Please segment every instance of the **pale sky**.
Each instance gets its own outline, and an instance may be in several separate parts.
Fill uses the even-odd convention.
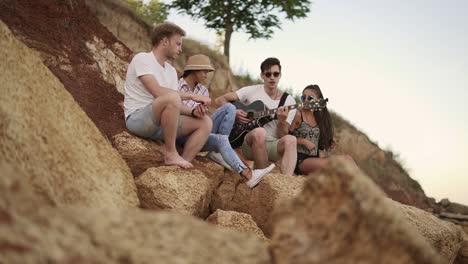
[[[231,68],[236,72],[247,72],[258,77],[260,64],[265,58],[274,56],[280,59],[283,69],[280,86],[291,87],[299,94],[307,84],[318,84],[329,99],[329,107],[341,115],[365,133],[382,148],[399,153],[412,178],[420,183],[427,195],[436,199],[447,198],[454,202],[468,204],[468,112],[465,104],[468,100],[468,1],[462,0],[437,1],[433,0],[353,0],[315,0],[308,18],[293,22],[283,21],[282,30],[276,30],[272,39],[248,40],[247,34],[234,32],[231,44]],[[214,46],[216,39],[215,33],[204,28],[202,21],[194,22],[191,18],[171,12],[168,19],[184,28],[188,36],[210,46]]]

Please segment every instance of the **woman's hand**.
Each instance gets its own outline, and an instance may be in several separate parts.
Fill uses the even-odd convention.
[[[297,141],[297,143],[304,146],[309,150],[311,150],[315,148],[316,146],[315,144],[308,140],[304,138],[298,138]]]
[[[306,139],[305,138],[304,146],[309,150],[311,150],[315,148],[316,146],[315,144],[310,141]]]
[[[206,105],[202,104],[198,104],[194,109],[193,114],[195,117],[202,117],[206,115],[207,113],[208,115],[208,107]]]

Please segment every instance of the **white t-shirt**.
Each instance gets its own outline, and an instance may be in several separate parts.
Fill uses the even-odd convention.
[[[177,91],[178,87],[177,80],[178,82],[176,71],[173,66],[166,62],[165,62],[164,67],[159,64],[152,52],[146,53],[139,53],[133,58],[128,67],[125,83],[124,105],[125,119],[133,112],[146,106],[154,100],[154,98],[146,88],[138,77],[145,75],[152,74],[158,82],[160,86]]]
[[[257,100],[262,101],[269,109],[273,109],[278,108],[279,100],[272,100],[269,95],[265,91],[264,84],[258,85],[249,86],[239,89],[236,93],[242,103],[247,105]],[[278,121],[276,119],[264,125],[266,132],[266,140],[274,140],[278,139],[277,132],[277,127]],[[291,124],[293,120],[297,110],[291,110],[288,114],[286,121]],[[292,105],[296,103],[293,97],[290,94],[286,99],[284,106]]]

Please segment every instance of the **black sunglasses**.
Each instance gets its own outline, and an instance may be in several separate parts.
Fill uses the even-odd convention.
[[[300,97],[301,101],[305,101],[307,99],[309,101],[313,100],[314,98],[315,97],[308,95],[310,96],[303,95]]]
[[[280,72],[272,72],[274,73],[270,72],[267,72],[263,74],[268,78],[269,78],[273,75],[276,79],[280,74]]]

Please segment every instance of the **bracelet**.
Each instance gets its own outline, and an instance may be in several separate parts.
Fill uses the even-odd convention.
[[[193,108],[191,112],[191,116],[196,118],[196,116],[194,114],[194,110],[195,112],[196,108]]]

